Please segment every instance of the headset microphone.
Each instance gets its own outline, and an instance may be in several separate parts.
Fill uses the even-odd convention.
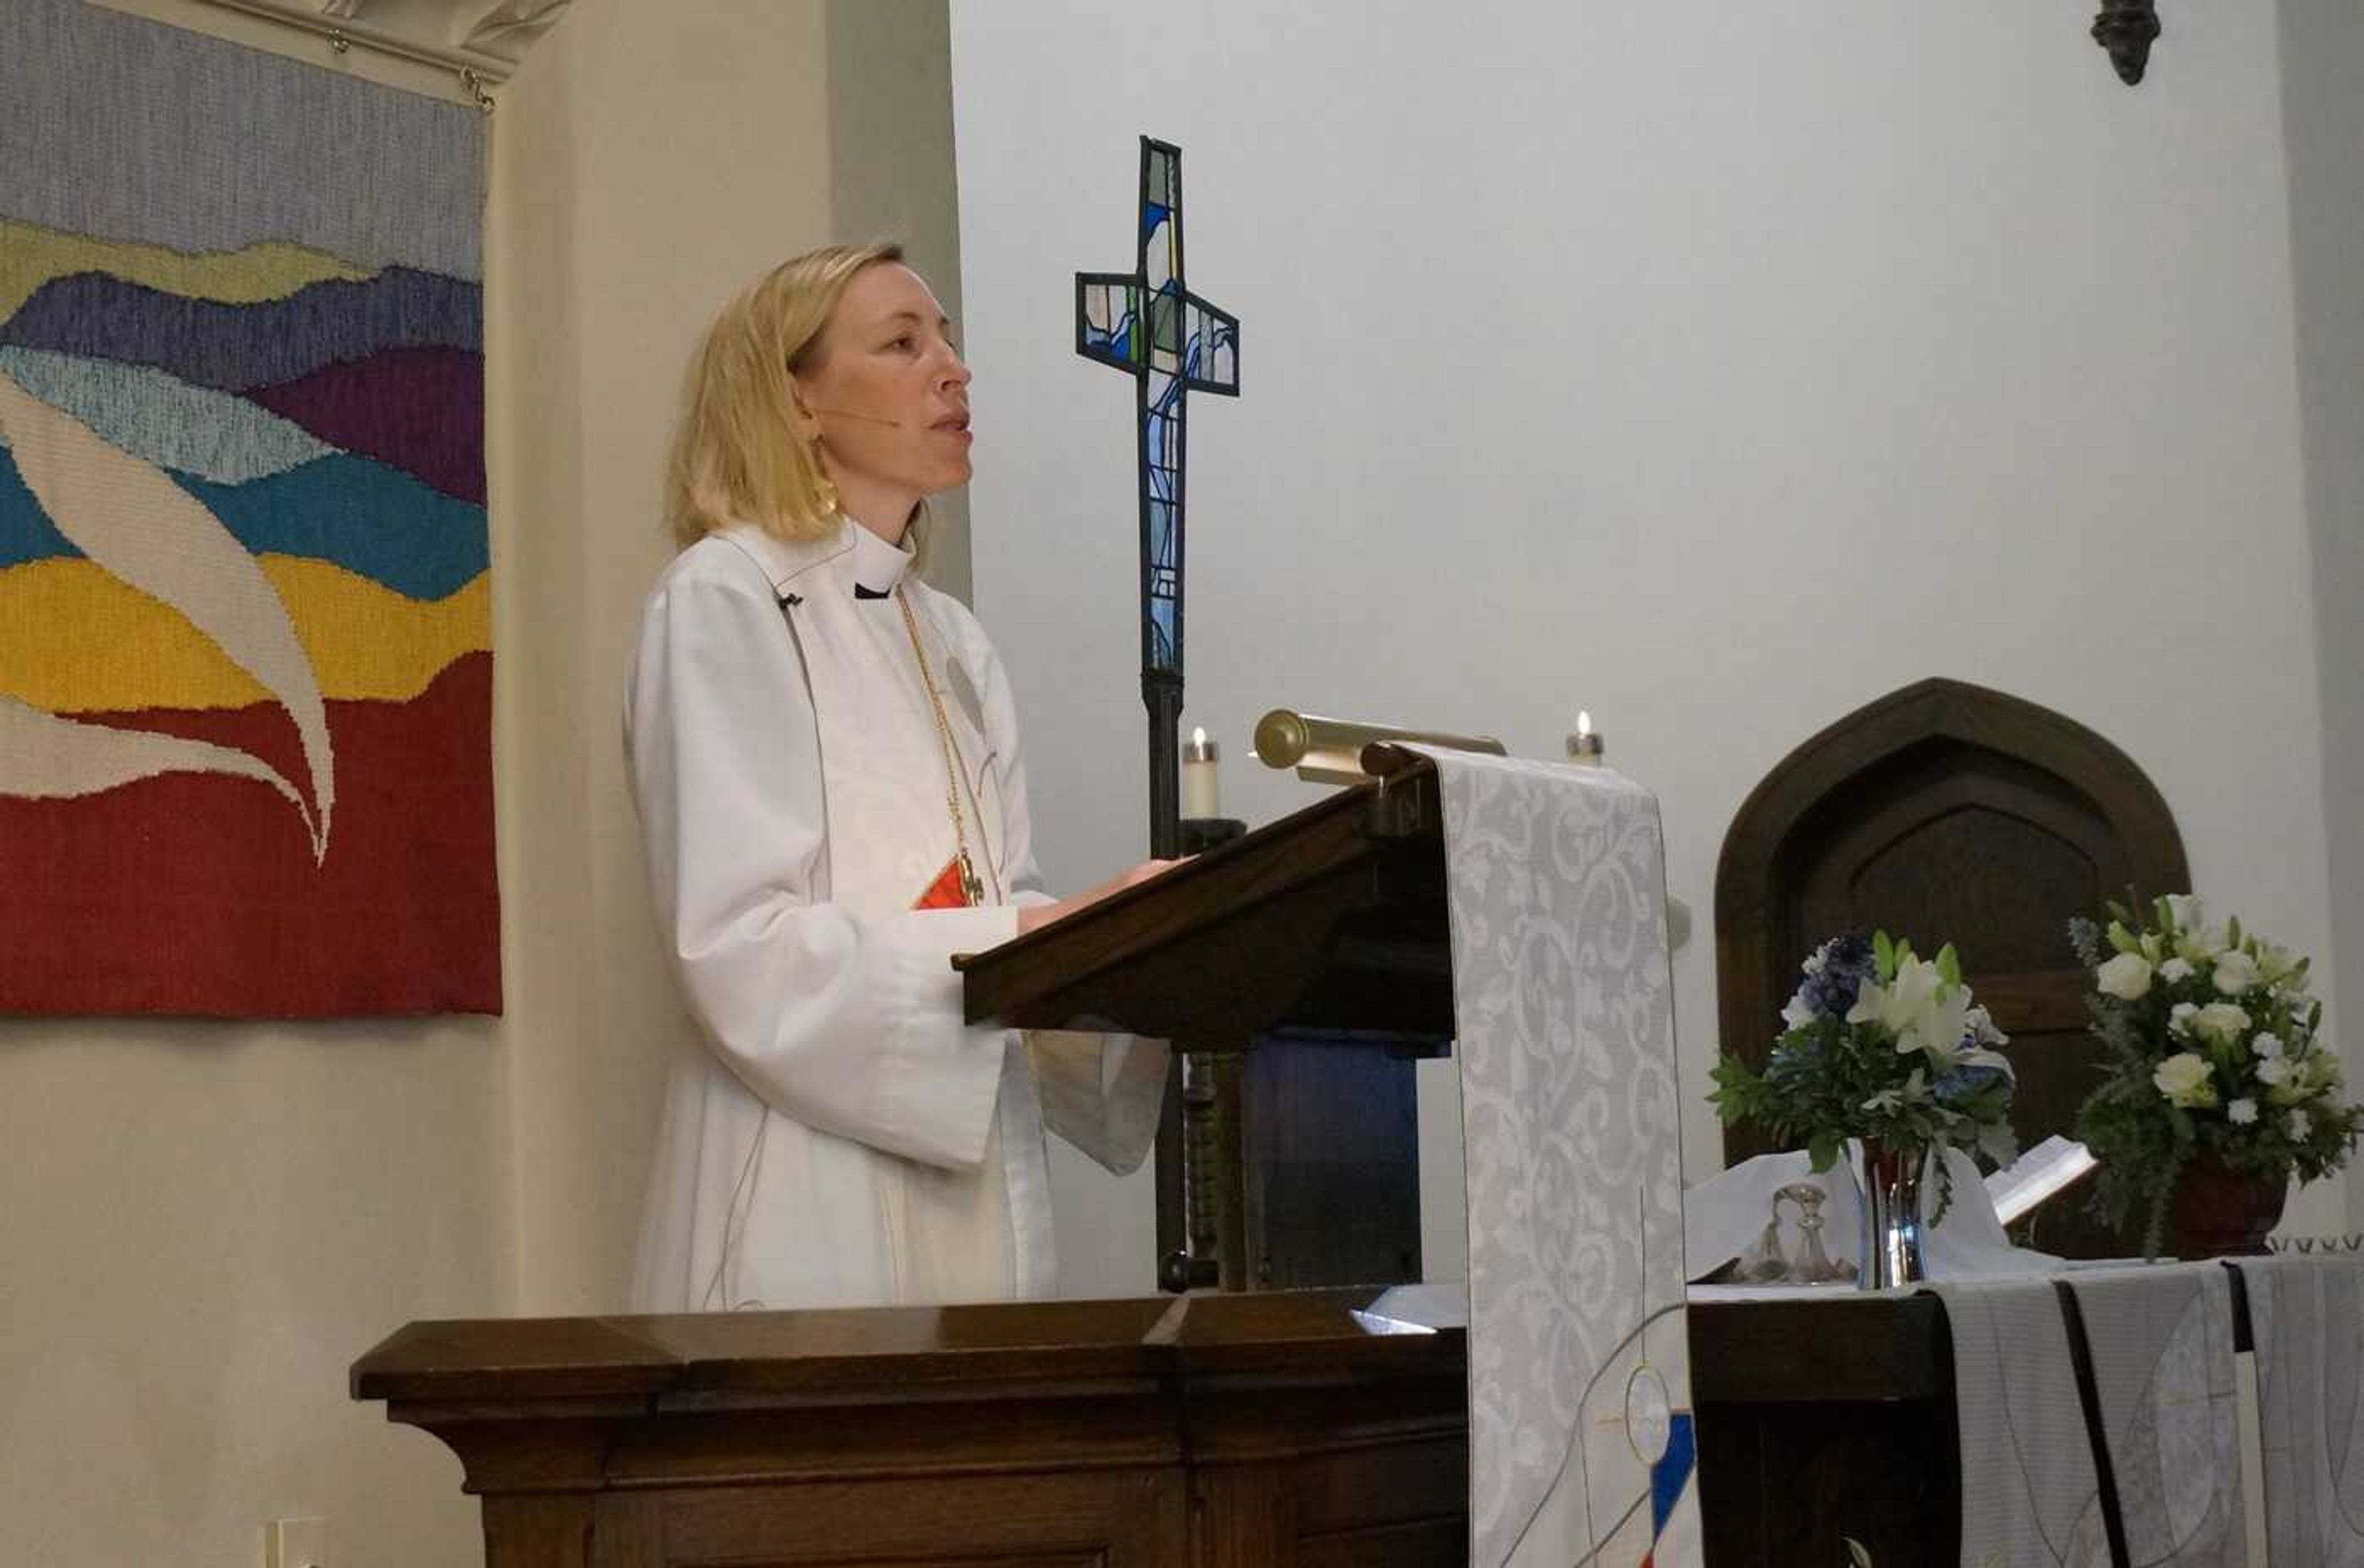
[[[810,412],[843,418],[852,418],[898,428],[903,428],[905,422],[888,417],[869,414],[812,406]]]

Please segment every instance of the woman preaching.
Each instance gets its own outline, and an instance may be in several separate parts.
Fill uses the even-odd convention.
[[[635,1272],[635,1307],[647,1311],[936,1303],[1043,1296],[1055,1288],[1044,1140],[1047,1128],[1117,1172],[1136,1166],[1152,1140],[1166,1071],[1164,1046],[1119,1037],[1032,1036],[964,1025],[952,954],[987,949],[1155,872],[1155,862],[1065,903],[1040,888],[1011,694],[994,648],[965,606],[924,584],[914,569],[923,501],[970,478],[970,379],[936,297],[893,245],[819,250],[775,267],[726,306],[697,351],[668,473],[667,517],[681,550],[647,600],[626,707],[626,749],[656,912],[698,1029],[675,1060]]]

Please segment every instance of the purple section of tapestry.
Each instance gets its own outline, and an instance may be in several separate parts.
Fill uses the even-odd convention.
[[[482,506],[486,498],[484,450],[484,366],[478,355],[452,349],[395,349],[353,363],[337,364],[285,384],[254,389],[245,395],[333,446],[399,469],[445,495]]]
[[[482,351],[482,309],[480,286],[432,273],[393,268],[365,281],[331,280],[307,286],[286,298],[242,306],[186,298],[100,273],[77,273],[44,284],[0,328],[0,344],[96,357],[153,367],[199,385],[232,392],[290,382],[333,364],[360,360],[385,349],[434,347]]]

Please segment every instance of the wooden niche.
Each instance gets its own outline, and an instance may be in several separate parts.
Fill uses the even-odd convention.
[[[1748,795],[1727,834],[1719,862],[1715,907],[1722,1045],[1760,1065],[1780,1027],[1778,1015],[1814,943],[1841,930],[1886,929],[1930,952],[1941,940],[1957,944],[1968,980],[2007,1035],[2018,1084],[2013,1121],[2024,1148],[2070,1127],[2095,1079],[2100,1049],[2086,1033],[2085,979],[2066,942],[2065,922],[2133,889],[2141,898],[2190,887],[2182,840],[2160,794],[2132,759],[2098,734],[2053,711],[2002,693],[1933,678],[1877,700],[1821,731],[1784,759]],[[2126,1245],[2086,1211],[2083,1193],[2072,1193],[2037,1211],[2027,1243],[2070,1256],[2123,1255]],[[1727,1163],[1769,1151],[1771,1142],[1753,1126],[1725,1129]]]

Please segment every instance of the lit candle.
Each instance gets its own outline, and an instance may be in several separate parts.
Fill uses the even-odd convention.
[[[1571,762],[1580,765],[1595,766],[1603,764],[1605,756],[1602,737],[1592,728],[1589,711],[1579,710],[1576,732],[1567,738],[1567,755]]]
[[[1203,728],[1194,728],[1191,739],[1182,750],[1180,816],[1185,819],[1213,819],[1221,817],[1218,773],[1219,745],[1209,740]]]

